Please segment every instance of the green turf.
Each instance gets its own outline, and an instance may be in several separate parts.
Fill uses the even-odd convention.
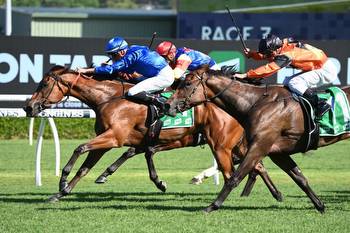
[[[148,174],[143,156],[133,158],[103,185],[94,185],[94,180],[104,169],[123,150],[115,150],[105,155],[100,162],[77,186],[71,195],[62,199],[59,203],[51,204],[45,202],[49,196],[57,191],[58,179],[54,174],[54,150],[52,141],[44,141],[43,165],[43,187],[34,187],[34,147],[29,146],[25,140],[2,140],[0,144],[0,232],[173,232],[319,232],[350,232],[350,160],[349,156],[350,142],[341,142],[328,148],[324,148],[305,156],[299,154],[294,156],[314,190],[324,202],[327,208],[326,213],[322,215],[316,212],[308,198],[289,178],[266,158],[265,163],[273,180],[284,196],[284,203],[275,202],[259,178],[250,198],[240,198],[241,185],[232,193],[219,211],[208,215],[201,212],[216,196],[222,185],[216,187],[210,179],[198,187],[188,184],[191,177],[211,164],[212,160],[208,148],[187,148],[158,154],[154,159],[160,178],[168,182],[168,191],[164,194],[160,193],[148,179]],[[63,156],[62,163],[66,163],[73,149],[83,141],[63,140],[61,146]],[[84,154],[74,169],[74,173],[85,156]]]

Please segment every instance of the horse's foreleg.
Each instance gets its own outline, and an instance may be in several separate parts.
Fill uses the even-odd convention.
[[[142,152],[142,151],[139,150],[135,148],[132,147],[127,150],[127,151],[123,153],[121,157],[120,157],[103,172],[95,181],[95,183],[102,184],[106,182],[107,181],[107,177],[111,175],[125,162],[129,159]]]
[[[273,162],[277,165],[291,177],[294,181],[307,195],[311,200],[313,203],[315,207],[320,213],[324,213],[325,209],[325,207],[321,200],[318,197],[313,191],[310,187],[307,180],[303,175],[301,171],[291,157],[289,155],[287,156],[270,156]]]
[[[215,201],[204,210],[204,211],[208,213],[213,211],[219,209],[229,194],[243,179],[254,167],[263,157],[268,151],[270,147],[267,144],[254,142],[249,149],[246,156],[238,168],[224,185],[218,196]]]
[[[79,146],[74,150],[74,152],[69,161],[63,169],[62,174],[59,185],[59,189],[60,191],[64,189],[67,185],[67,178],[71,171],[76,161],[80,155],[88,151],[90,151],[100,149],[111,149],[109,148],[120,146],[115,138],[112,130],[111,129],[104,132],[105,133],[99,135],[95,138],[91,140],[87,143]]]
[[[244,190],[241,195],[242,196],[248,196],[254,184],[249,187],[250,186],[247,187],[249,180],[250,178],[251,180],[251,176],[255,176],[255,181],[256,179],[257,174],[259,174],[272,195],[277,201],[282,201],[283,199],[282,193],[280,192],[279,191],[274,184],[271,179],[267,172],[266,168],[263,165],[262,161],[261,161],[255,166],[254,170],[249,173],[249,175],[247,183],[245,188],[250,189],[248,194],[243,192],[245,192]],[[248,195],[243,195],[243,193],[246,194]]]
[[[149,174],[150,179],[151,179],[158,189],[162,191],[163,192],[165,192],[167,188],[166,182],[159,180],[153,161],[153,156],[155,153],[151,150],[147,150],[145,154],[145,157],[147,162]]]
[[[79,156],[85,152],[86,152],[86,144],[81,144],[75,149],[71,157],[68,162],[64,167],[62,170],[61,179],[60,177],[59,185],[59,189],[60,191],[64,189],[67,185],[67,178],[69,175],[75,163]]]
[[[50,203],[51,202],[56,202],[61,198],[64,196],[68,195],[75,186],[80,179],[88,173],[91,169],[99,160],[109,149],[102,149],[98,150],[95,150],[90,152],[84,162],[81,166],[76,174],[73,178],[64,189],[61,190],[56,194],[49,198]]]

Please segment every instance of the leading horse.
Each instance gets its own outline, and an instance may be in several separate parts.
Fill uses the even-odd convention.
[[[172,116],[178,110],[182,111],[193,106],[209,102],[214,103],[235,118],[242,126],[245,130],[248,147],[247,153],[243,161],[238,168],[224,185],[217,198],[214,202],[205,209],[207,213],[218,209],[222,204],[229,194],[242,180],[253,167],[267,155],[271,158],[273,162],[289,175],[294,181],[307,195],[311,200],[318,211],[324,213],[325,206],[309,186],[308,182],[297,165],[289,156],[298,152],[303,152],[305,146],[306,136],[303,111],[298,102],[294,100],[291,94],[287,89],[277,85],[265,86],[257,86],[234,79],[231,75],[227,75],[220,71],[211,71],[204,67],[187,75],[185,81],[168,101],[171,106],[169,112]],[[350,137],[350,133],[345,133],[335,137],[321,137],[318,143],[318,147],[326,146]],[[350,98],[350,87],[344,87],[343,90],[346,94],[348,101]]]
[[[50,201],[57,201],[62,197],[70,193],[80,179],[85,176],[106,152],[112,148],[124,146],[132,146],[135,150],[130,150],[122,156],[121,164],[134,155],[144,151],[146,129],[145,124],[147,113],[147,106],[128,101],[123,96],[131,85],[118,82],[106,81],[98,81],[83,76],[73,71],[68,70],[63,67],[58,66],[53,68],[44,76],[35,92],[25,108],[28,116],[34,116],[44,109],[61,101],[66,96],[74,96],[86,104],[96,112],[95,130],[97,137],[77,147],[70,159],[63,169],[59,184],[59,192],[50,198]],[[190,128],[181,128],[162,130],[159,139],[159,143],[165,149],[176,148],[191,144],[193,134],[201,130],[205,133],[210,146],[226,180],[232,175],[233,167],[231,151],[235,145],[243,139],[242,134],[243,130],[235,120],[227,114],[212,105],[202,105],[195,108],[196,117],[194,126]],[[151,180],[164,192],[166,188],[165,183],[159,180],[154,168],[152,155],[146,155]],[[76,174],[68,184],[67,179],[78,157],[85,152],[90,152]],[[275,188],[264,169],[258,171],[263,175],[264,180],[276,199],[281,199],[281,195]],[[245,149],[245,143],[241,143],[238,151]],[[226,133],[228,137],[221,135],[219,131]]]

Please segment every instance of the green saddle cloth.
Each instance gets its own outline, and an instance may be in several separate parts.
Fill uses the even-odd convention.
[[[320,136],[336,136],[345,133],[350,132],[350,115],[349,104],[346,95],[340,88],[336,87],[331,87],[326,90],[326,93],[318,93],[319,98],[327,99],[327,103],[331,105],[331,110],[326,113],[322,118],[319,123],[320,129]]]
[[[194,124],[194,108],[192,108],[188,110],[181,113],[176,113],[178,114],[174,117],[168,116],[167,115],[161,118],[161,119],[163,122],[162,130],[163,129],[175,128],[192,127]],[[162,96],[168,99],[169,98],[172,96],[173,92],[165,92],[160,94],[162,95]]]

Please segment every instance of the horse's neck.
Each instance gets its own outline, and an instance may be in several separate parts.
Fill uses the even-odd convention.
[[[252,108],[262,97],[265,92],[265,88],[255,86],[224,78],[222,79],[208,79],[207,86],[216,94],[222,93],[218,97],[213,99],[213,102],[230,114],[236,118],[237,120],[242,119],[246,119],[247,115]]]
[[[91,107],[95,107],[102,103],[106,102],[113,97],[121,96],[125,93],[122,92],[127,90],[120,84],[109,81],[97,81],[93,79],[88,79],[80,77],[77,81],[75,78],[71,78],[67,81],[72,87],[71,93],[70,95],[80,100]]]

